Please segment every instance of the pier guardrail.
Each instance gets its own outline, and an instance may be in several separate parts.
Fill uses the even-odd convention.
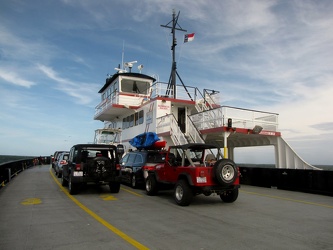
[[[5,162],[0,164],[0,189],[3,187],[21,172],[35,165],[36,163],[36,158],[27,158],[19,160]],[[45,164],[50,164],[50,156],[41,158],[45,159]]]

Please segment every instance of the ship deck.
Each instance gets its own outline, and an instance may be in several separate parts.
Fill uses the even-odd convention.
[[[333,202],[332,197],[266,188],[262,188],[242,185],[238,200],[232,204],[223,203],[218,196],[197,196],[189,207],[180,207],[175,204],[169,191],[162,192],[157,196],[147,196],[144,190],[122,186],[119,194],[110,194],[108,187],[89,186],[76,196],[69,195],[67,189],[62,187],[49,165],[33,167],[22,172],[3,188],[0,191],[0,249],[139,249],[312,249],[332,249],[333,243]]]

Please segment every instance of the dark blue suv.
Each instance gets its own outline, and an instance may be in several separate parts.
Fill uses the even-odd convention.
[[[130,184],[132,188],[136,188],[140,186],[144,186],[147,175],[147,171],[151,167],[152,169],[156,165],[165,161],[166,151],[162,150],[143,150],[139,151],[131,151],[127,153],[120,161],[121,169],[122,183]],[[143,172],[143,168],[148,169]]]

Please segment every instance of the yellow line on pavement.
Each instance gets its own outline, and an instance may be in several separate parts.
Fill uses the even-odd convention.
[[[144,197],[142,195],[138,193],[125,188],[120,188],[123,190],[134,195],[141,197]]]
[[[61,189],[74,203],[91,216],[114,233],[138,249],[143,250],[149,249],[129,236],[124,233],[120,230],[113,226],[95,213],[85,206],[74,197],[70,195],[67,189],[63,187],[52,172],[52,168],[50,168],[50,174]]]
[[[243,193],[245,193],[255,195],[266,197],[277,199],[289,201],[300,203],[312,205],[323,207],[329,208],[333,208],[333,206],[331,205],[323,204],[312,202],[300,200],[293,199],[285,197],[276,196],[264,194],[253,192],[246,191],[242,190],[239,190]]]

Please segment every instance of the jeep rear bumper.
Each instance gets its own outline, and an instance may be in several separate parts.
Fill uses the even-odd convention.
[[[72,183],[92,183],[105,184],[109,184],[111,182],[121,182],[121,180],[120,176],[115,176],[117,177],[112,176],[104,178],[93,178],[85,176],[80,177],[76,176],[72,176],[72,180],[71,178]]]
[[[197,193],[210,194],[214,193],[219,194],[223,193],[223,192],[232,190],[240,188],[240,185],[232,185],[227,187],[219,186],[213,186],[195,187],[195,186],[193,187],[194,189]]]

